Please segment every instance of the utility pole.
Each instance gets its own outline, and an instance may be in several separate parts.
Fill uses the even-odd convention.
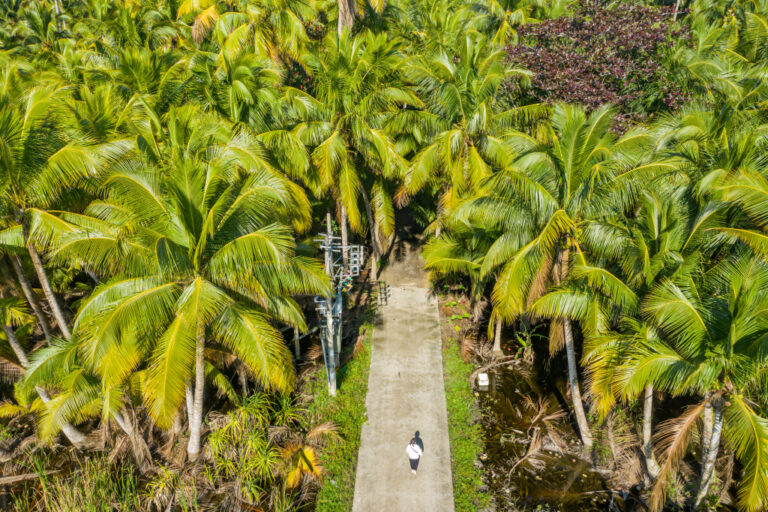
[[[324,254],[325,270],[331,279],[334,289],[334,294],[330,297],[316,296],[315,300],[316,308],[321,320],[321,341],[327,376],[330,396],[336,396],[336,372],[339,366],[342,347],[342,334],[343,290],[350,282],[352,278],[359,275],[362,265],[364,253],[364,248],[359,245],[345,245],[339,237],[333,235],[331,216],[328,212],[326,218],[327,227],[326,232],[317,239]]]

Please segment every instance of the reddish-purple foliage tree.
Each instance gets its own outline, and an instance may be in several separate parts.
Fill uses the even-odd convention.
[[[677,40],[690,40],[689,33],[672,23],[672,9],[667,7],[649,7],[626,3],[607,8],[596,2],[586,2],[579,7],[573,15],[519,27],[520,43],[508,47],[509,61],[533,71],[532,87],[524,92],[514,80],[506,85],[512,94],[533,96],[531,100],[549,102],[561,101],[582,104],[590,110],[607,103],[618,105],[624,123],[645,118],[648,114],[677,108],[686,101],[687,95],[663,63]]]

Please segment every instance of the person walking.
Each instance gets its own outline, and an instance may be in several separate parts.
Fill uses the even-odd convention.
[[[420,458],[421,458],[423,454],[423,450],[417,442],[416,437],[409,442],[406,450],[409,460],[412,474],[416,474]]]

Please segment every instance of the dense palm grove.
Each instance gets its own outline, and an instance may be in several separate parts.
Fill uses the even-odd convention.
[[[305,426],[292,396],[297,374],[280,329],[308,327],[300,296],[327,294],[330,286],[310,240],[331,210],[345,240],[357,237],[369,245],[374,273],[395,227],[395,208],[406,208],[426,229],[425,260],[433,275],[465,279],[477,323],[499,347],[503,330],[547,332],[552,356],[565,348],[571,410],[585,451],[594,449],[593,431],[614,408],[638,402],[648,502],[655,511],[674,501],[701,510],[725,499],[744,511],[765,510],[768,505],[768,171],[766,58],[768,54],[768,2],[699,0],[663,5],[524,0],[254,1],[2,0],[0,30],[0,301],[3,434],[11,437],[14,420],[34,414],[37,439],[92,450],[94,437],[124,437],[131,459],[146,472],[168,476],[164,443],[184,442],[188,461],[207,464],[212,481],[231,483],[239,503],[275,510],[311,509],[318,439],[334,436],[332,425]],[[146,509],[180,506],[154,478]],[[654,401],[675,396],[681,406],[656,420]],[[213,424],[209,411],[235,403],[225,428]]]

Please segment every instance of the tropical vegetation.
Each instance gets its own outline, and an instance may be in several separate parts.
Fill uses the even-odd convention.
[[[0,9],[0,438],[0,461],[10,468],[24,456],[30,433],[38,452],[71,445],[79,464],[107,486],[117,476],[115,499],[133,509],[163,510],[225,506],[265,510],[313,510],[334,456],[353,462],[360,420],[343,389],[335,407],[306,406],[318,386],[306,385],[284,334],[308,331],[315,311],[306,298],[331,292],[314,236],[330,218],[345,243],[355,239],[369,247],[374,281],[402,208],[424,227],[424,260],[434,280],[459,279],[470,302],[472,333],[501,353],[504,333],[548,341],[545,352],[567,364],[567,407],[586,455],[599,449],[601,424],[618,408],[639,402],[643,413],[629,419],[639,431],[647,507],[716,507],[721,502],[749,512],[768,509],[768,127],[764,60],[768,54],[768,3],[763,0],[618,1],[594,0],[398,0],[365,2],[301,0],[155,0],[4,0]],[[64,493],[59,497],[27,487],[13,502],[18,509],[53,510],[86,500]],[[322,489],[318,509],[349,509],[349,496]],[[110,467],[95,451],[121,460]]]

